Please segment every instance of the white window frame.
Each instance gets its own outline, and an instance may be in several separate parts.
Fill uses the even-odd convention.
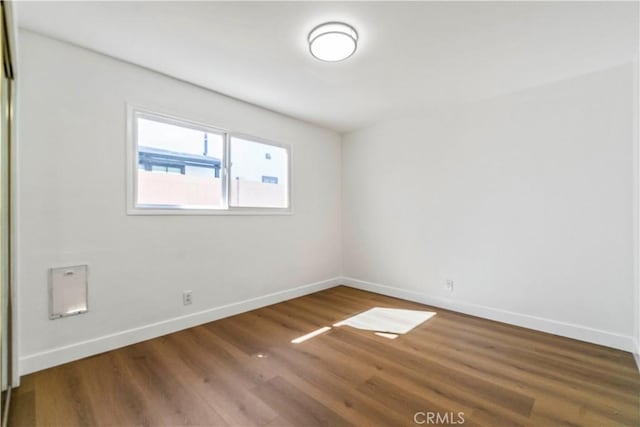
[[[293,214],[292,203],[292,151],[290,145],[272,141],[251,135],[232,131],[200,122],[146,108],[138,107],[127,103],[127,142],[126,203],[128,215],[289,215]],[[146,205],[137,203],[138,163],[137,119],[141,117],[164,123],[223,135],[223,156],[220,174],[221,184],[222,205],[217,208],[206,206],[201,207],[188,205]],[[288,204],[287,208],[271,207],[234,207],[229,205],[230,186],[231,148],[231,137],[244,139],[285,149],[287,153],[287,198]]]

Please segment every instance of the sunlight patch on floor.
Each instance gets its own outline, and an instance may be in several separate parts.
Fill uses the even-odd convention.
[[[382,332],[375,332],[374,334],[378,336],[383,337],[389,339],[395,339],[399,337],[399,335],[398,334],[394,334]]]
[[[339,322],[333,325],[334,327],[343,326],[349,326],[360,329],[393,334],[405,334],[416,327],[428,320],[436,314],[435,312],[416,310],[399,309],[378,307],[375,307],[366,311]]]
[[[292,343],[296,344],[301,343],[330,330],[332,328],[328,326],[326,326],[318,329],[305,335],[299,337],[292,340],[291,343]]]
[[[413,329],[431,318],[437,314],[436,312],[378,307],[375,307],[334,324],[333,327],[348,326],[358,329],[374,331],[374,335],[389,339],[396,339],[401,335],[407,333]],[[330,326],[326,326],[291,340],[291,343],[296,344],[302,343],[310,339],[323,334],[333,328]]]

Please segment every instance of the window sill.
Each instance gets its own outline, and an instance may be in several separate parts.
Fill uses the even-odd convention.
[[[267,216],[294,215],[293,209],[273,208],[267,208],[263,209],[255,208],[214,209],[177,209],[165,208],[161,209],[149,208],[131,208],[127,210],[127,215],[134,216],[195,216]]]

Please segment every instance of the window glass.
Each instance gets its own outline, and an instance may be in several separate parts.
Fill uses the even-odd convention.
[[[258,138],[234,135],[210,126],[156,113],[130,108],[131,131],[130,144],[132,159],[130,166],[128,207],[131,214],[189,214],[189,210],[197,210],[204,214],[235,210],[245,212],[255,209],[256,213],[276,212],[280,209],[286,212],[290,205],[290,152],[287,146],[262,140]]]
[[[286,148],[244,138],[232,136],[230,149],[231,163],[230,197],[229,202],[230,206],[237,207],[278,208],[287,208],[289,204],[288,195],[288,170],[289,154]]]
[[[137,190],[136,199],[137,205],[204,208],[224,208],[222,173],[224,146],[224,134],[214,133],[204,129],[198,129],[188,124],[183,125],[138,115],[136,124],[137,134]]]

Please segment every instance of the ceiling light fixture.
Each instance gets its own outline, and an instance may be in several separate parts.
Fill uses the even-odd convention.
[[[350,25],[340,22],[327,22],[314,27],[310,32],[308,36],[309,49],[311,54],[316,58],[323,61],[332,62],[341,61],[348,58],[354,54],[357,48],[358,34],[356,30]]]

